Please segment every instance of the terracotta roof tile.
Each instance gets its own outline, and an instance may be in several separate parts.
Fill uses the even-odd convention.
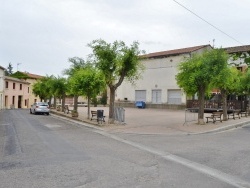
[[[230,47],[224,48],[227,52],[227,53],[231,54],[229,53],[243,52],[250,52],[250,45],[243,45],[245,46],[240,46]]]
[[[153,53],[146,54],[141,57],[150,58],[154,58],[165,57],[169,56],[182,54],[189,53],[196,51],[205,47],[209,47],[210,46],[211,48],[211,45],[200,45],[202,46],[197,46],[185,48],[178,49],[166,51],[157,52]]]

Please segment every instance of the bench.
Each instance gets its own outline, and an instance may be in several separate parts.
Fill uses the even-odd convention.
[[[241,116],[242,118],[244,114],[246,118],[250,113],[248,109],[246,111],[242,111],[240,112]]]
[[[215,123],[217,119],[221,120],[219,121],[222,122],[221,115],[222,117],[223,112],[212,112],[211,116],[206,117],[207,121],[206,123],[208,123],[208,119],[212,119],[212,122]]]
[[[231,116],[235,121],[235,118],[237,115],[240,120],[240,115],[241,111],[239,110],[233,110],[233,112],[228,114],[228,118],[229,120]]]
[[[69,106],[67,105],[65,105],[64,109],[64,113],[70,114],[69,113],[73,110],[69,110]]]
[[[102,110],[98,110],[96,111],[91,111],[91,120],[96,119],[98,123],[100,122],[102,122],[100,123],[105,122],[105,118],[104,120],[105,116],[103,114],[104,111]]]
[[[56,108],[57,111],[61,111],[61,106],[59,104]]]

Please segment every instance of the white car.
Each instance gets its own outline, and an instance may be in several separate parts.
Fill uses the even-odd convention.
[[[49,115],[50,111],[48,103],[44,102],[35,102],[32,106],[31,104],[30,113],[31,114],[36,114],[40,113],[41,114],[45,114]]]

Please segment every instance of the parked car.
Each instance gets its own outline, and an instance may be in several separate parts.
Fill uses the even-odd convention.
[[[32,106],[31,104],[30,113],[31,114],[40,114],[38,113],[42,114],[46,114],[49,115],[50,111],[48,103],[44,102],[35,102]]]

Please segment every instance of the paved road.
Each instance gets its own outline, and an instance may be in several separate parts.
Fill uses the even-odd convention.
[[[104,131],[62,120],[53,116],[35,115],[30,115],[27,110],[8,110],[0,112],[0,187],[80,187],[195,187],[250,187],[250,141],[250,127],[241,128],[233,131],[225,132],[219,134],[179,136],[116,134],[111,134]]]

